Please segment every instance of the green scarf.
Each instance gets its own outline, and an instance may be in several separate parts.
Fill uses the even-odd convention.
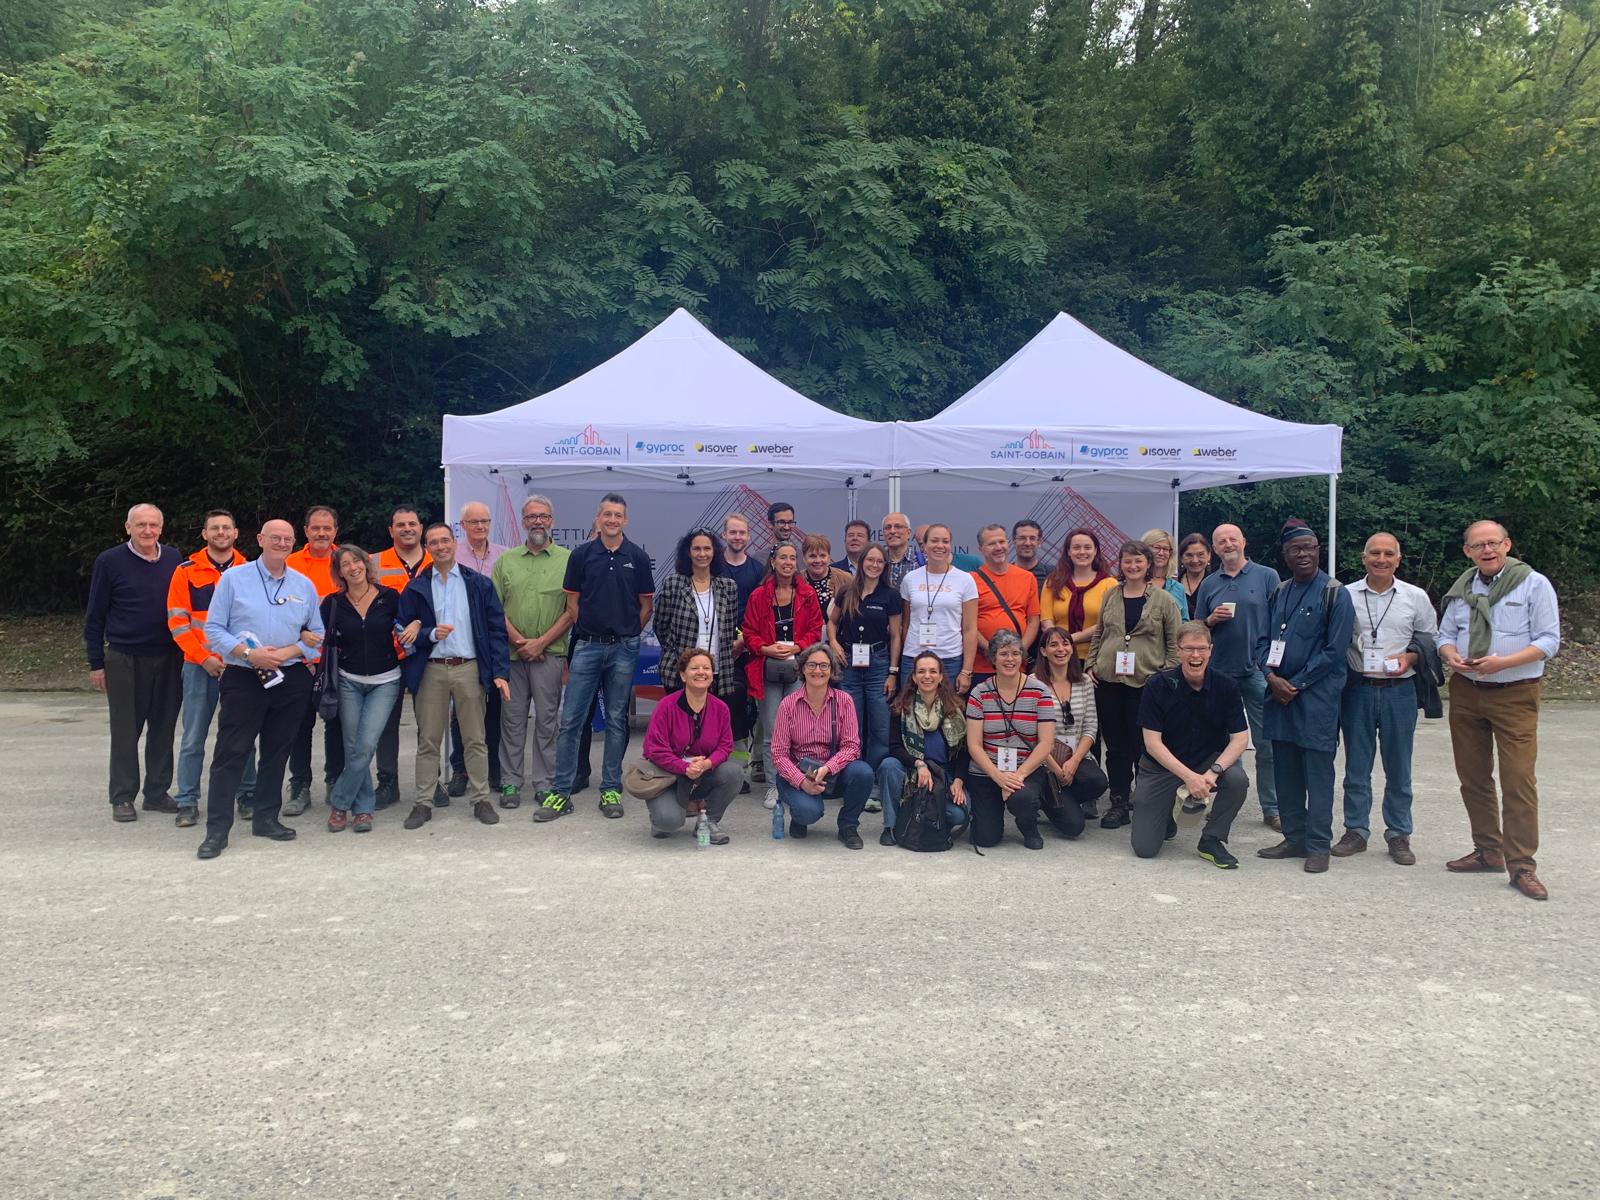
[[[901,717],[902,742],[911,760],[920,762],[924,758],[923,741],[925,735],[916,716],[917,701],[913,700],[912,705]],[[954,756],[960,747],[964,747],[966,734],[964,717],[960,712],[944,714],[939,725],[947,745],[947,755]]]
[[[1444,599],[1447,606],[1451,599],[1461,599],[1469,611],[1468,658],[1477,659],[1490,653],[1493,637],[1492,608],[1532,573],[1532,568],[1517,558],[1508,556],[1505,566],[1492,582],[1486,595],[1469,591],[1472,580],[1478,573],[1476,566],[1463,573],[1446,593]]]

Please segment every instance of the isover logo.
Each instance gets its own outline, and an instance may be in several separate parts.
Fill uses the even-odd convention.
[[[1139,446],[1139,455],[1146,457],[1164,459],[1175,459],[1181,456],[1180,447],[1170,446]]]
[[[1066,461],[1069,456],[1067,452],[1053,447],[1038,430],[1034,429],[1021,438],[1007,442],[989,452],[991,459],[1014,461]]]
[[[634,451],[649,455],[683,455],[687,449],[683,443],[673,442],[650,442],[642,440],[637,440],[634,446]]]
[[[747,452],[753,454],[785,457],[793,455],[794,449],[793,444],[771,443],[765,444],[752,444],[748,446]]]
[[[1130,450],[1125,446],[1108,446],[1102,445],[1080,444],[1078,454],[1080,458],[1091,461],[1126,460],[1130,458]]]
[[[1191,453],[1195,457],[1214,459],[1232,459],[1236,457],[1237,452],[1236,448],[1216,446],[1214,447],[1195,447]]]
[[[610,446],[590,423],[576,434],[545,446],[544,453],[550,457],[622,457],[622,447]]]
[[[713,455],[733,455],[738,453],[739,445],[731,443],[696,443],[694,448],[697,453]]]

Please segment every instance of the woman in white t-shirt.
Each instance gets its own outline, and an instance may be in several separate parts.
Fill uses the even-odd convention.
[[[914,656],[929,650],[938,656],[954,689],[963,694],[969,690],[977,642],[978,585],[970,574],[952,566],[953,539],[949,526],[934,524],[927,528],[925,548],[926,564],[904,575],[900,589],[905,605],[900,679],[910,678]]]

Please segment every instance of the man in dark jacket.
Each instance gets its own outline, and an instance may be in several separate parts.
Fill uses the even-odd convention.
[[[416,767],[417,799],[403,826],[415,830],[430,820],[440,768],[440,753],[453,699],[465,749],[465,762],[474,814],[485,825],[499,822],[490,797],[485,721],[486,692],[493,687],[504,701],[509,699],[509,655],[503,608],[490,579],[455,562],[456,542],[449,524],[436,521],[424,531],[424,545],[432,561],[418,572],[402,593],[399,608],[400,623],[420,622],[416,653],[405,660],[401,670],[407,688],[413,692],[418,731]]]

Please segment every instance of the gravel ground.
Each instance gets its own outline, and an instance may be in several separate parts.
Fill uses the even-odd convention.
[[[770,842],[768,813],[747,797],[729,815],[730,847],[650,840],[640,803],[620,823],[601,820],[588,792],[574,816],[535,828],[525,809],[486,829],[459,803],[413,834],[390,809],[369,837],[326,834],[312,809],[291,846],[236,836],[221,860],[197,862],[199,834],[152,813],[121,827],[106,812],[103,702],[78,695],[0,696],[6,788],[0,883],[0,1111],[4,1197],[1061,1197],[1466,1196],[1591,1198],[1600,1193],[1596,834],[1587,779],[1596,727],[1593,707],[1550,705],[1541,726],[1547,905],[1523,900],[1498,877],[1450,877],[1440,864],[1469,847],[1441,721],[1419,730],[1416,868],[1369,851],[1316,878],[1252,854],[1274,838],[1248,810],[1232,841],[1245,866],[1226,875],[1195,857],[1190,827],[1153,863],[1132,859],[1124,829],[1027,853],[1013,834],[993,852],[921,856],[875,846],[851,854],[821,825],[808,841]]]

